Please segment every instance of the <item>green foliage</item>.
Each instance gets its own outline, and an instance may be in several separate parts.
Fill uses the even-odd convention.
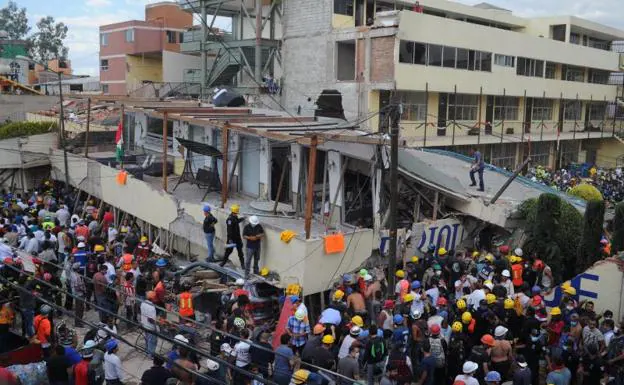
[[[577,264],[579,269],[584,270],[592,265],[602,257],[600,247],[600,241],[603,234],[603,228],[605,209],[605,201],[592,200],[587,202],[584,219],[583,234],[580,246],[578,250]]]
[[[17,40],[24,39],[30,30],[31,29],[28,24],[28,19],[26,13],[26,8],[18,8],[17,4],[13,1],[9,1],[7,6],[0,9],[0,31],[6,31],[10,40]]]
[[[592,185],[584,183],[572,188],[569,192],[569,194],[587,201],[603,200],[602,195],[598,189]]]
[[[66,58],[69,50],[63,45],[63,41],[67,38],[68,28],[63,22],[55,23],[55,18],[48,16],[39,20],[36,25],[38,29],[32,40],[32,56],[41,62],[46,63],[50,60],[60,58]]]
[[[5,139],[23,136],[27,136],[47,133],[52,131],[56,131],[58,126],[57,122],[13,122],[1,125],[0,126],[0,140]]]
[[[618,252],[624,251],[624,202],[621,202],[616,205],[615,210],[615,216],[613,222],[612,250],[613,255]]]

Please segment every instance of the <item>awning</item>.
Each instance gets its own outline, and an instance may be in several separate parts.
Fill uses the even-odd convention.
[[[184,147],[188,150],[194,153],[207,156],[214,157],[221,157],[222,153],[216,148],[206,144],[188,140],[182,138],[176,137],[176,140]]]

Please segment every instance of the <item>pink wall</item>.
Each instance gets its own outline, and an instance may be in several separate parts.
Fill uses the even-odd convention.
[[[127,95],[126,87],[126,83],[115,83],[113,84],[108,84],[109,90],[108,95]]]
[[[133,54],[153,52],[159,52],[163,50],[165,35],[165,31],[157,30],[138,29],[141,27],[160,28],[156,25],[150,25],[146,23],[134,21],[130,22],[120,23],[100,28],[100,34],[106,33],[106,30],[131,27],[136,26],[134,29],[134,42],[126,42],[126,30],[110,32],[108,32],[108,45],[104,46],[100,45],[100,56],[104,56],[122,54]]]
[[[120,58],[112,58],[108,59],[108,71],[102,71],[100,68],[100,78],[102,81],[119,80],[125,80],[126,68],[126,60],[124,56]]]

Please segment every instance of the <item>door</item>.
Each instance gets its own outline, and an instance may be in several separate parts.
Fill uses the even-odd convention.
[[[442,92],[439,96],[438,115],[438,125],[437,123],[438,128],[445,128],[447,124],[447,117],[448,97],[449,95],[444,93],[443,95]]]
[[[494,119],[494,96],[489,95],[487,96],[486,107],[486,111],[485,118],[486,122],[488,122],[493,123]]]
[[[220,151],[223,152],[222,142],[221,129],[212,129],[212,145]],[[222,183],[223,183],[222,166],[223,165],[222,158],[214,158],[213,156],[211,163],[211,167],[214,171],[215,169],[220,177]],[[228,155],[228,159],[232,158]]]
[[[258,138],[248,137],[241,137],[241,166],[239,175],[241,179],[241,188],[243,193],[255,197],[259,196],[260,154],[260,141]]]
[[[524,125],[525,133],[530,133],[531,126],[532,116],[533,98],[527,98],[526,101],[525,105],[524,118]]]

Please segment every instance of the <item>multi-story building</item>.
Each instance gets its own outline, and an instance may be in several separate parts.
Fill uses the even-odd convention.
[[[103,93],[113,95],[129,95],[149,83],[182,83],[185,70],[199,68],[199,59],[193,56],[179,54],[180,44],[183,38],[183,33],[193,26],[193,15],[183,11],[176,2],[160,2],[146,5],[145,10],[145,20],[132,20],[108,25],[100,26],[100,76]]]
[[[409,145],[451,148],[458,152],[467,152],[471,146],[478,145],[490,161],[498,166],[514,167],[529,153],[535,163],[553,166],[578,161],[597,161],[597,150],[605,146],[616,151],[610,159],[623,152],[618,141],[601,139],[614,136],[621,129],[613,111],[622,77],[611,75],[624,69],[620,53],[612,51],[613,42],[624,39],[623,31],[572,16],[527,19],[515,16],[512,12],[485,3],[469,6],[445,0],[429,0],[416,7],[414,1],[348,0],[326,0],[313,2],[293,0],[285,4],[283,56],[284,68],[284,104],[291,108],[308,107],[323,89],[337,89],[341,94],[347,120],[364,119],[370,131],[384,130],[386,108],[393,94],[404,104],[400,135]],[[613,164],[602,156],[602,163]]]

